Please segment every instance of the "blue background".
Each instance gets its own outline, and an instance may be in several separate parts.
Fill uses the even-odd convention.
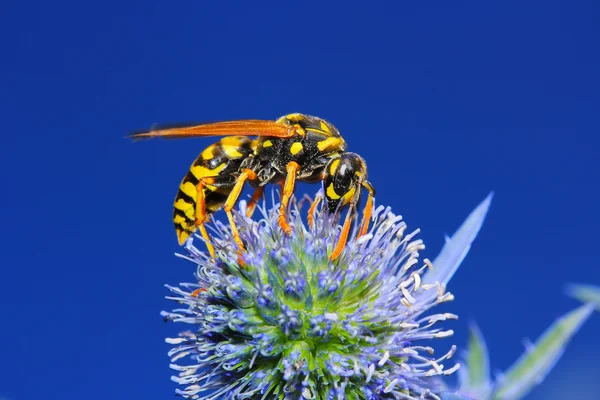
[[[251,118],[272,119],[294,111],[321,116],[335,123],[351,147],[366,158],[379,203],[393,206],[413,228],[420,227],[428,248],[425,254],[433,259],[443,244],[443,233],[452,233],[469,213],[492,189],[496,193],[490,214],[475,245],[450,286],[457,299],[450,308],[461,316],[454,343],[465,344],[467,322],[476,319],[488,340],[494,370],[505,370],[523,351],[522,338],[536,339],[554,319],[578,305],[562,293],[565,282],[600,284],[597,250],[600,110],[599,5],[591,1],[497,2],[463,1],[336,3],[234,2],[212,5],[197,1],[142,1],[120,2],[14,2],[1,6],[2,61],[0,67],[2,126],[0,169],[2,188],[0,218],[2,229],[0,295],[2,326],[0,333],[0,395],[10,399],[162,399],[174,396],[164,338],[184,327],[164,324],[158,312],[171,307],[162,284],[190,281],[194,267],[172,256],[178,250],[171,222],[171,206],[181,177],[209,140],[132,143],[123,137],[132,130],[149,128],[155,123]],[[579,390],[579,398],[592,399],[600,390],[598,375],[600,314],[588,320],[544,385],[533,392],[530,399],[568,398],[563,390]],[[301,187],[313,194],[317,186]]]

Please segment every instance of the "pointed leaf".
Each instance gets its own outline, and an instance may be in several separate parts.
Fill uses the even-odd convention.
[[[578,308],[565,315],[555,322],[538,340],[532,349],[524,354],[511,366],[498,386],[493,398],[497,400],[517,400],[523,398],[534,386],[542,381],[561,356],[569,340],[578,330],[594,309],[592,305],[586,305]]]
[[[493,193],[490,193],[483,202],[478,205],[452,237],[447,239],[440,253],[433,262],[433,270],[428,272],[423,278],[423,283],[428,284],[433,284],[437,282],[444,284],[448,283],[469,251],[471,244],[477,235],[483,223],[491,203]]]
[[[480,331],[477,326],[473,324],[471,327],[467,353],[466,362],[468,369],[468,382],[464,383],[471,388],[480,388],[489,385],[490,381],[489,356],[485,341]]]
[[[597,310],[600,311],[600,286],[587,285],[581,284],[572,284],[567,287],[567,293],[571,296],[584,303],[591,303],[595,305]]]
[[[493,384],[490,378],[490,372],[488,351],[485,342],[481,333],[476,325],[472,323],[471,327],[468,347],[465,356],[465,364],[459,369],[460,392],[466,395],[479,400],[489,400]]]

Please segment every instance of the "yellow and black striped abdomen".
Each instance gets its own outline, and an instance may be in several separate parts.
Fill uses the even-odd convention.
[[[196,229],[199,224],[205,222],[207,215],[216,211],[222,207],[235,183],[235,175],[238,171],[243,160],[252,153],[251,146],[252,141],[246,137],[224,137],[218,142],[206,148],[194,162],[180,184],[179,190],[174,202],[174,208],[173,219],[179,243],[184,244],[186,240]]]

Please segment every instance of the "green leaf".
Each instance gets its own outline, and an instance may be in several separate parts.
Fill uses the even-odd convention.
[[[538,340],[532,350],[526,352],[511,366],[497,387],[493,397],[496,400],[517,400],[523,398],[533,387],[541,382],[559,359],[569,341],[593,311],[593,306],[586,305],[573,310],[556,321]]]
[[[600,287],[598,286],[579,284],[572,284],[567,287],[566,291],[569,295],[580,301],[584,303],[591,303],[595,305],[597,310],[600,311]]]
[[[468,373],[466,385],[471,388],[479,388],[489,385],[490,379],[489,356],[485,341],[480,331],[476,325],[471,325],[466,361]]]

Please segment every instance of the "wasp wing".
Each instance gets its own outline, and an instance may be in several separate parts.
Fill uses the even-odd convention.
[[[146,132],[137,133],[129,136],[134,139],[143,139],[160,137],[167,139],[173,139],[197,137],[212,136],[266,136],[282,138],[288,138],[295,135],[295,131],[293,127],[284,125],[275,121],[261,120],[240,120],[238,121],[230,121],[193,125],[157,128]]]

